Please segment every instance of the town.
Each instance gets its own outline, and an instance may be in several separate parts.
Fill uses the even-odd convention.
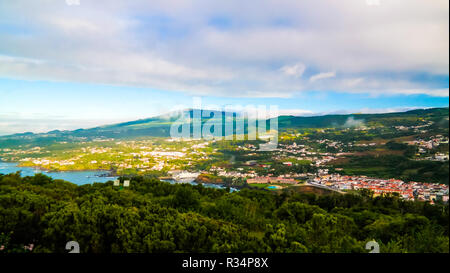
[[[449,186],[444,184],[423,183],[415,182],[409,182],[407,183],[401,180],[395,179],[383,179],[371,178],[363,176],[342,176],[338,174],[328,174],[326,175],[318,176],[311,180],[311,184],[323,185],[324,186],[343,191],[365,189],[371,190],[374,194],[374,196],[391,193],[397,194],[405,200],[413,200],[428,201],[433,204],[436,201],[448,202],[449,198]]]
[[[230,186],[237,187],[247,186],[267,190],[280,190],[301,185],[319,186],[342,192],[370,189],[376,195],[394,193],[407,200],[418,200],[432,202],[448,202],[448,175],[447,182],[436,179],[437,172],[448,160],[448,138],[442,134],[430,134],[430,129],[434,122],[426,122],[421,125],[411,126],[393,126],[385,130],[394,137],[386,140],[371,139],[366,136],[380,133],[380,127],[363,125],[352,128],[339,128],[311,129],[281,134],[278,146],[275,150],[270,152],[258,151],[260,140],[250,141],[226,141],[219,139],[206,140],[198,139],[157,138],[153,137],[128,140],[109,138],[97,138],[91,141],[84,140],[68,145],[64,142],[48,146],[24,148],[5,148],[0,150],[0,156],[4,161],[19,162],[20,166],[38,168],[51,171],[104,170],[116,175],[150,175],[183,181],[196,179],[201,183],[225,183]],[[404,171],[398,174],[388,166],[372,166],[384,164],[376,159],[381,157],[388,160],[394,159],[407,160],[411,166],[406,166]],[[433,181],[420,174],[421,163],[425,165],[423,174],[431,173]],[[366,165],[360,166],[365,160],[371,160]],[[432,170],[429,162],[435,162]],[[374,173],[367,172],[375,169]]]

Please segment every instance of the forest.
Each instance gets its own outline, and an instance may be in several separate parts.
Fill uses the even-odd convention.
[[[79,242],[81,253],[285,253],[366,253],[365,244],[372,240],[379,242],[381,253],[402,252],[449,252],[449,213],[448,204],[431,204],[424,202],[403,201],[397,195],[374,196],[370,191],[322,196],[291,191],[272,192],[268,191],[243,189],[238,192],[207,188],[201,185],[171,184],[154,179],[136,176],[132,178],[130,188],[113,186],[113,182],[88,184],[80,186],[40,174],[30,177],[21,177],[20,173],[0,175],[0,253],[64,253],[67,241]]]

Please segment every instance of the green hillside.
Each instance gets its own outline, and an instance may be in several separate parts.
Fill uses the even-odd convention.
[[[43,146],[62,141],[72,142],[75,141],[88,141],[97,138],[132,138],[148,136],[155,137],[169,137],[171,126],[180,116],[172,113],[172,114],[122,123],[108,125],[87,129],[80,129],[72,131],[54,131],[39,134],[27,133],[0,137],[0,148],[15,147],[22,145],[28,146],[32,145]],[[448,128],[449,108],[434,108],[432,109],[421,109],[404,112],[379,114],[360,114],[338,115],[331,115],[304,117],[286,116],[279,116],[279,130],[310,128],[339,128],[359,126],[402,126],[421,125],[431,121],[440,127]],[[194,111],[188,110],[183,113],[192,117]],[[223,115],[224,112],[215,111],[216,117]],[[219,124],[222,118],[217,118]],[[204,117],[203,122],[208,121]],[[247,132],[247,126],[244,131]]]
[[[428,121],[438,122],[448,126],[449,108],[433,108],[431,109],[420,109],[403,112],[376,114],[360,114],[338,115],[330,115],[306,117],[282,116],[279,117],[279,127],[284,129],[289,128],[333,128],[344,127],[353,125],[382,126],[407,126],[423,124]]]

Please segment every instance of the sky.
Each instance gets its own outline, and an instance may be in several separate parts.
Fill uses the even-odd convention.
[[[183,106],[192,108],[192,97],[201,97],[203,105],[277,105],[281,114],[305,115],[364,112],[369,113],[401,111],[417,108],[449,107],[449,2],[445,0],[272,0],[220,1],[200,0],[192,1],[170,0],[44,0],[38,1],[16,0],[0,2],[0,135],[25,132],[44,132],[56,129],[76,129],[155,116]]]

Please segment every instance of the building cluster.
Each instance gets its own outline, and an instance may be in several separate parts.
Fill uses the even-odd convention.
[[[219,176],[226,177],[231,177],[231,178],[235,177],[239,178],[254,177],[256,176],[256,172],[251,170],[245,173],[243,168],[238,168],[235,170],[228,170],[224,168],[214,166],[210,168],[209,172],[215,173]]]
[[[160,171],[164,169],[171,168],[181,165],[191,166],[198,160],[208,160],[210,155],[203,150],[208,146],[210,142],[190,142],[193,144],[182,147],[171,147],[172,145],[161,145],[155,146],[152,141],[117,141],[114,147],[90,146],[81,147],[77,150],[70,151],[71,157],[67,158],[66,151],[62,151],[60,155],[53,157],[38,157],[33,154],[43,154],[48,152],[39,147],[24,150],[18,149],[0,149],[0,154],[5,157],[7,161],[18,161],[24,166],[30,166],[58,170],[68,170],[88,168],[91,169],[114,169],[118,172],[135,169],[139,172],[153,171],[155,170]]]
[[[81,150],[83,153],[97,154],[101,154],[110,152],[112,149],[108,147],[104,148],[104,147],[86,147],[81,148]]]
[[[449,198],[449,186],[442,184],[411,182],[406,182],[396,179],[386,179],[372,178],[364,176],[345,176],[337,174],[326,174],[313,178],[310,183],[324,186],[338,190],[351,190],[368,189],[372,191],[375,195],[379,195],[387,193],[396,193],[405,200],[414,200],[429,201],[432,203],[439,200],[439,201],[448,202]]]
[[[30,162],[35,165],[38,166],[48,167],[51,166],[55,165],[64,166],[70,166],[75,164],[76,163],[72,160],[56,160],[42,159],[24,158],[19,161],[21,162]]]
[[[304,145],[299,145],[294,142],[293,144],[279,144],[279,147],[277,149],[278,155],[274,156],[274,159],[279,160],[284,158],[289,155],[289,157],[298,160],[307,160],[313,162],[315,166],[320,166],[325,164],[333,160],[337,159],[336,155],[337,156],[342,154],[320,153],[308,150],[308,148]],[[289,165],[289,162],[285,162],[284,165]],[[291,165],[292,167],[292,162]]]
[[[419,153],[426,153],[427,150],[430,150],[437,147],[442,144],[448,144],[449,142],[449,138],[441,135],[437,135],[427,139],[418,139],[411,141],[407,141],[406,143],[410,145],[414,145],[419,147]]]
[[[420,132],[425,133],[428,131],[424,128],[429,127],[435,123],[431,121],[429,121],[425,123],[420,125],[408,126],[395,126],[393,127],[399,131],[407,131],[411,130],[415,132]]]
[[[304,156],[306,156],[315,154],[314,152],[310,152],[305,145],[297,145],[296,141],[292,144],[279,144],[277,148],[277,151],[286,153],[299,155]]]
[[[45,150],[40,147],[34,147],[30,149],[11,149],[7,148],[3,149],[0,149],[0,155],[3,157],[8,158],[9,161],[20,161],[24,156],[31,155],[36,155],[41,153],[46,152]]]

